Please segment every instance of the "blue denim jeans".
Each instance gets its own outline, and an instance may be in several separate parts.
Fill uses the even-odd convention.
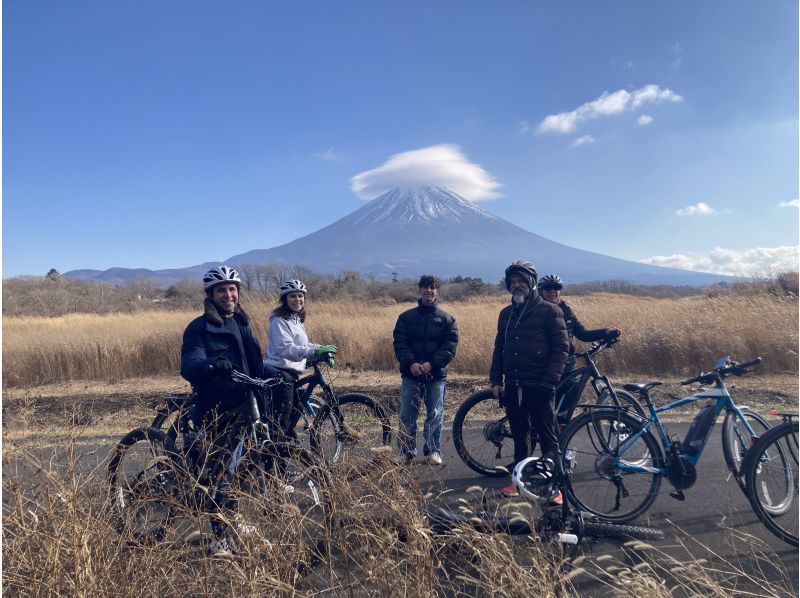
[[[398,436],[398,445],[403,454],[408,456],[417,454],[416,447],[417,421],[420,408],[420,400],[423,393],[426,411],[426,416],[423,429],[423,437],[424,441],[423,454],[427,455],[433,452],[440,452],[440,440],[444,417],[444,402],[446,381],[444,379],[423,381],[418,382],[413,379],[403,377],[401,387],[400,414],[400,428]]]

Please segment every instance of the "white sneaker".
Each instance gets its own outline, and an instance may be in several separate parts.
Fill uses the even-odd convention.
[[[436,451],[430,454],[428,459],[430,464],[433,465],[441,465],[443,464],[443,460],[440,452]]]

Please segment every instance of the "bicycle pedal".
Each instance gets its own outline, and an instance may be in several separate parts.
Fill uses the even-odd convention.
[[[671,491],[669,495],[673,498],[680,501],[685,501],[685,495],[682,490],[679,490],[675,491]]]

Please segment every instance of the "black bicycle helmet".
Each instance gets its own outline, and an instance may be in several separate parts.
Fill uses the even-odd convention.
[[[540,291],[548,289],[562,290],[564,285],[563,280],[558,276],[553,274],[549,274],[543,276],[538,283],[538,287]]]
[[[530,290],[534,291],[536,288],[538,276],[535,267],[531,262],[524,260],[515,260],[511,265],[506,268],[505,273],[505,284],[510,293],[510,277],[515,274],[522,276],[526,281]]]

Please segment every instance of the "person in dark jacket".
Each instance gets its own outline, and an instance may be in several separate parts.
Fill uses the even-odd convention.
[[[242,420],[238,415],[245,404],[247,390],[230,380],[231,372],[236,370],[254,377],[263,377],[262,352],[257,339],[253,336],[248,315],[239,303],[240,276],[235,269],[222,265],[211,269],[202,277],[205,291],[204,313],[189,324],[184,333],[181,354],[181,375],[190,382],[196,394],[196,402],[191,416],[195,424],[206,430],[211,440],[209,458],[211,479],[221,482],[213,499],[214,508],[234,511],[237,502],[229,497],[228,484],[225,479],[226,466],[236,443]],[[213,554],[230,555],[230,527],[224,521],[231,519],[213,517],[211,521],[215,537],[209,546]]]
[[[400,429],[398,436],[398,443],[406,464],[410,464],[416,454],[416,438],[420,399],[424,397],[426,416],[423,429],[423,454],[428,456],[430,464],[441,465],[440,439],[444,418],[444,403],[447,367],[454,357],[458,340],[457,322],[451,315],[438,307],[437,302],[440,284],[436,278],[430,275],[423,275],[418,282],[419,298],[418,306],[402,313],[398,318],[393,334],[393,343],[401,374]]]
[[[543,456],[557,449],[557,436],[555,420],[555,388],[561,378],[569,353],[569,342],[562,312],[559,307],[542,299],[537,290],[537,272],[530,262],[518,259],[505,270],[506,287],[512,295],[512,304],[500,311],[490,373],[493,395],[505,406],[514,442],[514,460],[510,467],[531,455],[531,438],[539,437]],[[517,495],[513,485],[501,490],[505,496]],[[559,496],[552,499],[558,503]]]
[[[239,302],[239,288],[241,281],[237,271],[227,266],[220,266],[210,269],[203,279],[206,296],[204,303],[204,313],[189,324],[184,332],[181,353],[181,374],[192,386],[197,396],[197,408],[193,415],[199,422],[209,411],[216,410],[218,414],[234,410],[244,402],[247,390],[229,380],[231,371],[235,369],[253,377],[262,377],[262,353],[260,345],[252,333],[249,317]]]
[[[569,341],[569,357],[562,378],[566,377],[575,367],[575,352],[573,344],[573,337],[584,342],[592,342],[602,340],[608,341],[616,339],[622,334],[618,328],[607,328],[587,329],[580,321],[572,308],[564,301],[559,298],[564,285],[562,279],[556,275],[550,274],[542,277],[538,283],[539,292],[544,300],[559,306],[563,313]]]

